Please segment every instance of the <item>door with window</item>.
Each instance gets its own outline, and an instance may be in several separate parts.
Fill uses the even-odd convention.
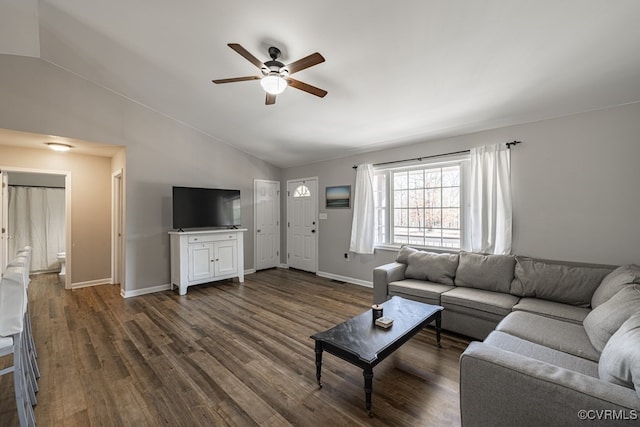
[[[317,198],[317,178],[306,178],[306,179],[287,181],[287,260],[289,267],[316,273],[317,267]]]

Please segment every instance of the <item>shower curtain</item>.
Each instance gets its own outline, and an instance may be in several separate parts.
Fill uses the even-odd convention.
[[[65,188],[60,188],[9,186],[8,190],[8,206],[9,236],[14,238],[9,238],[9,255],[14,254],[21,248],[28,245],[32,247],[31,271],[52,271],[60,268],[56,253],[65,251]]]

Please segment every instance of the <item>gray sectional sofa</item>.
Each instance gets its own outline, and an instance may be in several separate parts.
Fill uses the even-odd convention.
[[[461,418],[464,426],[549,426],[593,424],[620,425],[640,425],[640,266],[630,265],[620,267],[544,260],[519,256],[491,255],[463,252],[453,254],[427,252],[404,246],[399,252],[395,262],[374,269],[374,302],[379,303],[394,295],[444,306],[442,328],[484,341],[471,343],[460,358],[460,396]]]

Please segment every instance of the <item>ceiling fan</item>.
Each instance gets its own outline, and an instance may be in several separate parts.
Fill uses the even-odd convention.
[[[277,60],[282,52],[277,47],[270,47],[268,50],[271,59],[263,63],[239,44],[235,43],[229,43],[228,46],[261,70],[261,76],[251,76],[212,80],[212,82],[218,84],[254,80],[260,80],[262,86],[266,93],[266,99],[265,104],[270,105],[275,104],[276,96],[284,91],[287,85],[322,98],[327,94],[327,91],[292,78],[289,76],[295,73],[325,61],[325,58],[317,52],[286,65]]]

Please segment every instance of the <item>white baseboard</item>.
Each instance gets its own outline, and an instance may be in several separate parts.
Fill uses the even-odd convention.
[[[129,291],[121,291],[121,297],[126,298],[133,297],[152,293],[165,291],[172,289],[170,284],[165,285],[160,285],[141,289]],[[245,275],[256,273],[256,269],[246,269],[244,272]]]
[[[373,288],[373,283],[369,281],[364,281],[364,280],[347,277],[325,272],[319,271],[315,273],[319,276],[335,280],[337,280],[370,288]]]
[[[100,279],[82,282],[76,282],[71,284],[71,289],[77,289],[87,287],[102,285],[108,284],[112,284],[112,279],[110,278],[106,278],[104,279]]]
[[[170,284],[164,284],[166,285],[161,285],[150,287],[135,290],[127,291],[121,291],[121,297],[126,298],[133,297],[147,294],[164,291],[172,289]]]
[[[374,283],[358,279],[337,275],[330,273],[317,271],[316,275],[327,278],[370,288],[374,287],[373,284]],[[167,284],[165,285],[161,285],[130,291],[121,291],[121,297],[126,298],[133,297],[152,293],[165,291],[171,289],[171,285]],[[98,281],[74,283],[71,288],[90,286],[111,283],[111,279],[103,279],[105,280]],[[254,269],[245,270],[245,274],[252,274],[257,271]],[[278,268],[290,268],[285,264],[280,264]]]

